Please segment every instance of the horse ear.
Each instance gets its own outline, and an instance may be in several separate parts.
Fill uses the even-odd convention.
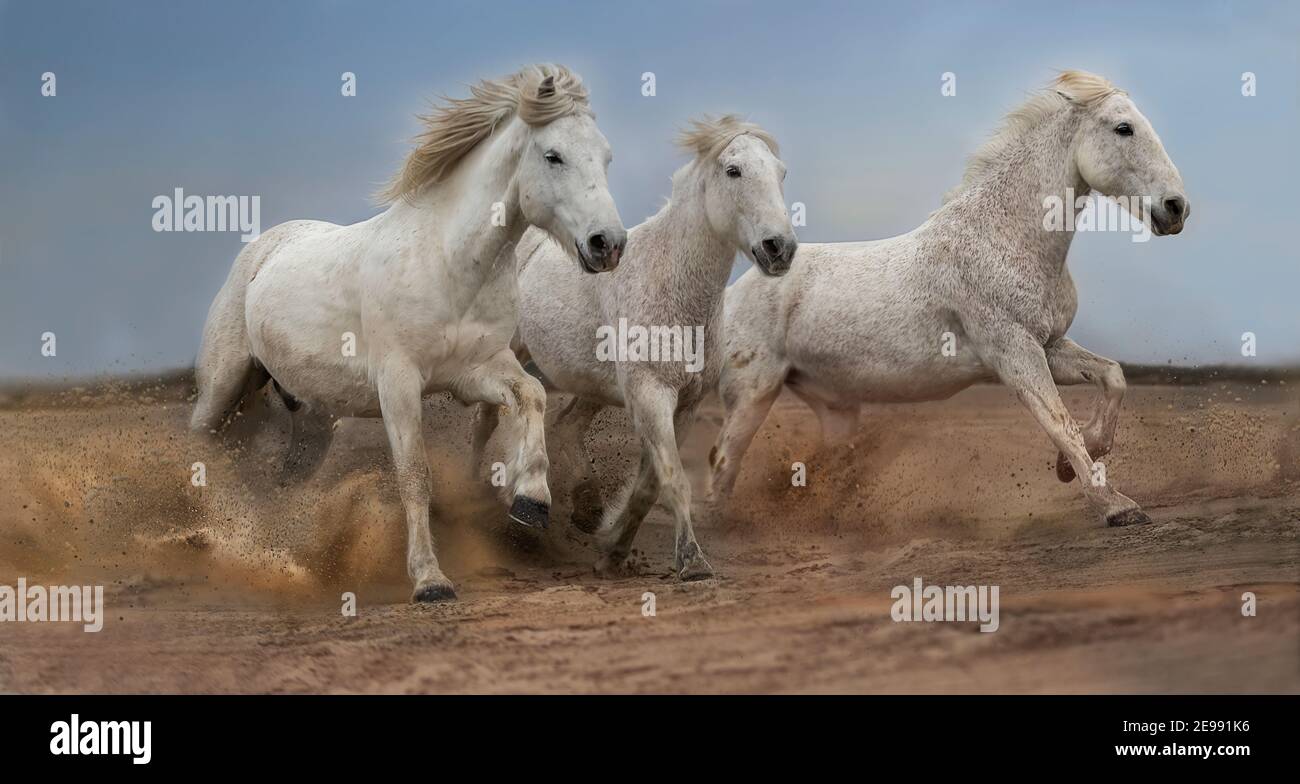
[[[1068,102],[1074,103],[1074,98],[1070,95],[1063,91],[1057,90],[1056,93]]]
[[[555,80],[553,75],[548,75],[539,84],[537,92],[537,98],[542,99],[550,97],[555,94]]]

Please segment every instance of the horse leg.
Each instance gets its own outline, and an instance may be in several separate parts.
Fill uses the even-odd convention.
[[[828,405],[822,426],[827,445],[840,445],[850,443],[858,428],[859,409],[856,405],[833,407]]]
[[[264,259],[261,243],[254,242],[246,246],[238,255],[226,280],[209,309],[195,365],[195,381],[199,394],[190,421],[190,430],[202,433],[220,431],[244,398],[264,385],[268,378],[266,372],[250,355],[246,321],[245,294],[247,283]]]
[[[211,433],[220,431],[244,398],[264,385],[269,378],[265,370],[258,366],[245,350],[227,351],[205,344],[196,364],[195,374],[198,396],[190,422],[190,429],[197,433]]]
[[[597,547],[601,551],[594,570],[601,574],[613,574],[619,571],[628,556],[640,524],[658,496],[659,482],[650,453],[643,448],[637,475],[614,503],[606,508],[600,525],[595,532]]]
[[[1059,385],[1094,383],[1099,390],[1093,415],[1083,429],[1084,440],[1091,458],[1095,460],[1110,452],[1126,387],[1123,371],[1117,362],[1090,352],[1068,338],[1062,338],[1046,348],[1046,356],[1055,382]],[[1075,476],[1075,472],[1063,453],[1058,453],[1056,470],[1059,480],[1069,483]]]
[[[638,528],[655,497],[651,487],[657,485],[674,517],[674,573],[681,580],[706,579],[714,574],[698,544],[691,521],[691,487],[680,460],[679,440],[684,438],[694,412],[693,407],[674,413],[677,403],[677,391],[652,382],[643,384],[630,384],[625,395],[634,426],[642,443],[642,464],[637,483],[627,504],[612,516],[597,536],[607,556],[601,560],[618,562],[627,555]],[[652,484],[647,475],[647,462],[655,480]]]
[[[571,520],[574,526],[585,533],[591,533],[599,526],[602,506],[599,484],[592,470],[590,457],[583,438],[594,418],[603,408],[602,404],[577,396],[558,416],[555,423],[558,444],[563,463],[573,471],[577,481],[569,492],[572,503]]]
[[[544,423],[546,392],[539,381],[525,372],[513,353],[505,347],[456,380],[452,390],[462,402],[490,404],[499,407],[499,413],[510,429],[511,442],[519,445],[507,467],[507,475],[512,484],[512,503],[509,514],[512,520],[527,527],[545,528],[548,523],[551,497],[547,482],[548,459],[545,446]]]
[[[314,475],[327,453],[332,440],[335,422],[327,416],[312,412],[301,406],[296,410],[291,410],[291,433],[289,449],[281,476],[281,486],[308,480]]]
[[[740,471],[741,461],[755,435],[782,389],[783,375],[779,370],[773,373],[728,374],[725,369],[719,392],[726,410],[723,424],[709,456],[711,471],[710,493],[712,503],[721,504],[731,493]]]
[[[819,443],[830,446],[840,445],[850,442],[857,429],[859,408],[855,406],[833,406],[794,383],[788,387],[812,409],[817,417],[819,426]]]
[[[423,380],[417,368],[406,364],[395,364],[383,369],[378,378],[378,392],[384,425],[390,443],[400,494],[408,522],[407,563],[408,573],[414,584],[412,601],[429,602],[455,598],[454,586],[441,570],[434,552],[429,524],[429,507],[431,496],[431,479],[422,431],[423,410],[422,395]]]
[[[469,466],[471,474],[478,470],[482,463],[487,443],[499,424],[499,406],[489,403],[478,403],[475,408],[472,426],[471,443],[471,454]]]
[[[1113,489],[1104,479],[1104,475],[1094,476],[1092,460],[1079,427],[1070,415],[1054,385],[1044,349],[1026,333],[1010,326],[1000,331],[1001,341],[981,351],[981,355],[1007,386],[1015,390],[1018,397],[1069,461],[1082,484],[1085,497],[1096,513],[1111,527],[1150,522],[1149,518],[1134,501]]]

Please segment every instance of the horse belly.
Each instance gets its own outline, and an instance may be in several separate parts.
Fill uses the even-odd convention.
[[[795,364],[787,377],[787,384],[828,403],[848,406],[863,403],[920,402],[946,399],[965,388],[986,378],[988,374],[982,370],[937,367],[923,368],[916,367],[884,368],[868,366],[840,369],[830,369],[823,367],[805,368]]]
[[[936,334],[933,343],[921,340],[872,340],[880,332],[866,332],[836,345],[856,347],[852,354],[818,348],[791,352],[791,369],[787,382],[827,402],[848,405],[885,402],[917,402],[946,399],[964,388],[989,377],[989,372],[967,344],[963,335],[954,336],[951,351],[944,343],[942,334]]]

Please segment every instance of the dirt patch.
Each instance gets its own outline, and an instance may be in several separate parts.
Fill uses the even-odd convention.
[[[489,467],[466,467],[470,411],[440,398],[429,405],[425,435],[436,479],[433,527],[441,561],[461,592],[458,602],[430,607],[407,605],[404,522],[379,421],[345,420],[321,472],[305,486],[281,487],[276,479],[289,423],[277,415],[227,450],[187,434],[188,402],[145,385],[43,405],[12,402],[0,415],[0,583],[104,584],[109,616],[98,635],[69,624],[0,623],[0,691],[382,692],[1081,691],[1300,691],[1300,399],[1284,381],[1131,387],[1113,454],[1106,459],[1109,480],[1144,506],[1155,522],[1139,528],[1106,529],[1087,512],[1075,486],[1056,482],[1054,450],[1006,389],[980,386],[937,405],[868,407],[852,445],[819,448],[812,414],[788,397],[780,399],[747,456],[734,503],[720,519],[702,521],[696,530],[719,578],[685,585],[669,579],[672,521],[657,507],[638,537],[638,575],[612,581],[594,577],[589,539],[567,525],[566,466],[553,464],[553,526],[543,542],[514,540],[488,481]],[[983,635],[970,623],[895,623],[890,590],[918,577],[931,584],[1000,586],[1000,629]],[[600,415],[587,442],[607,498],[636,470],[637,454],[624,412]],[[720,411],[704,410],[683,455],[700,498]],[[1081,416],[1091,409],[1088,390],[1068,390],[1067,401]],[[342,593],[356,593],[358,618],[340,615]],[[1242,617],[1242,593],[1258,596],[1258,616]],[[790,484],[795,462],[806,466],[807,487]],[[644,615],[651,592],[656,615]]]

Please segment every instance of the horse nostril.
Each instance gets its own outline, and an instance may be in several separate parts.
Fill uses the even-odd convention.
[[[1175,220],[1180,220],[1183,216],[1185,205],[1184,199],[1177,197],[1171,197],[1164,200],[1163,205],[1170,217]]]
[[[599,253],[605,251],[607,247],[606,237],[605,237],[604,233],[594,233],[588,239],[588,245],[591,250]]]
[[[784,240],[779,237],[774,237],[762,240],[762,246],[765,252],[772,257],[776,257],[780,255],[784,247]]]

